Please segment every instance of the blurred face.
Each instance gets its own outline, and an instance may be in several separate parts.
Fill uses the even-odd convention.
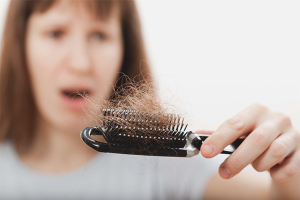
[[[107,19],[103,20],[99,19],[92,15],[90,11],[86,9],[83,3],[72,4],[72,1],[60,1],[47,11],[43,13],[34,13],[29,19],[26,37],[26,54],[32,85],[35,100],[41,118],[46,122],[58,128],[68,130],[75,130],[77,131],[87,125],[84,119],[85,115],[85,109],[90,105],[82,96],[76,94],[88,95],[90,97],[107,98],[119,74],[123,57],[123,46],[121,27],[118,10],[116,8]]]

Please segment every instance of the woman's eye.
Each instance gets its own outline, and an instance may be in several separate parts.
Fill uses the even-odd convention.
[[[63,31],[59,30],[54,30],[56,31],[52,31],[48,33],[48,36],[52,38],[57,39],[61,38],[63,35]]]
[[[101,40],[105,40],[106,39],[106,35],[104,33],[98,32],[96,32],[92,34],[92,36],[94,39]]]

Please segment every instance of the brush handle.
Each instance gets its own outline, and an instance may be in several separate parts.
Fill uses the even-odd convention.
[[[209,136],[210,135],[204,135],[198,134],[191,132],[190,131],[187,135],[188,139],[194,147],[200,151],[200,149],[203,143]],[[232,154],[240,145],[244,140],[245,139],[237,139],[231,144],[224,148],[224,150],[220,153],[223,154]]]
[[[100,131],[96,128],[98,127],[86,127],[86,128],[82,130],[80,134],[81,138],[87,145],[96,150],[100,152],[108,152],[109,150],[109,145],[107,143],[103,143],[95,140],[92,138],[91,139],[91,135],[102,135]]]

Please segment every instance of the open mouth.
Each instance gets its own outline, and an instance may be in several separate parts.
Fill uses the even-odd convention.
[[[66,98],[71,99],[81,99],[86,97],[91,94],[90,93],[90,92],[86,90],[79,90],[71,91],[65,90],[63,91],[62,92],[62,93]]]

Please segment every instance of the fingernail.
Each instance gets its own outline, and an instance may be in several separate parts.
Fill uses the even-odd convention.
[[[208,154],[212,154],[214,150],[214,147],[210,144],[205,144],[202,148],[203,151]]]
[[[229,170],[225,167],[221,167],[220,169],[220,173],[221,177],[227,179],[231,177],[231,174]]]

